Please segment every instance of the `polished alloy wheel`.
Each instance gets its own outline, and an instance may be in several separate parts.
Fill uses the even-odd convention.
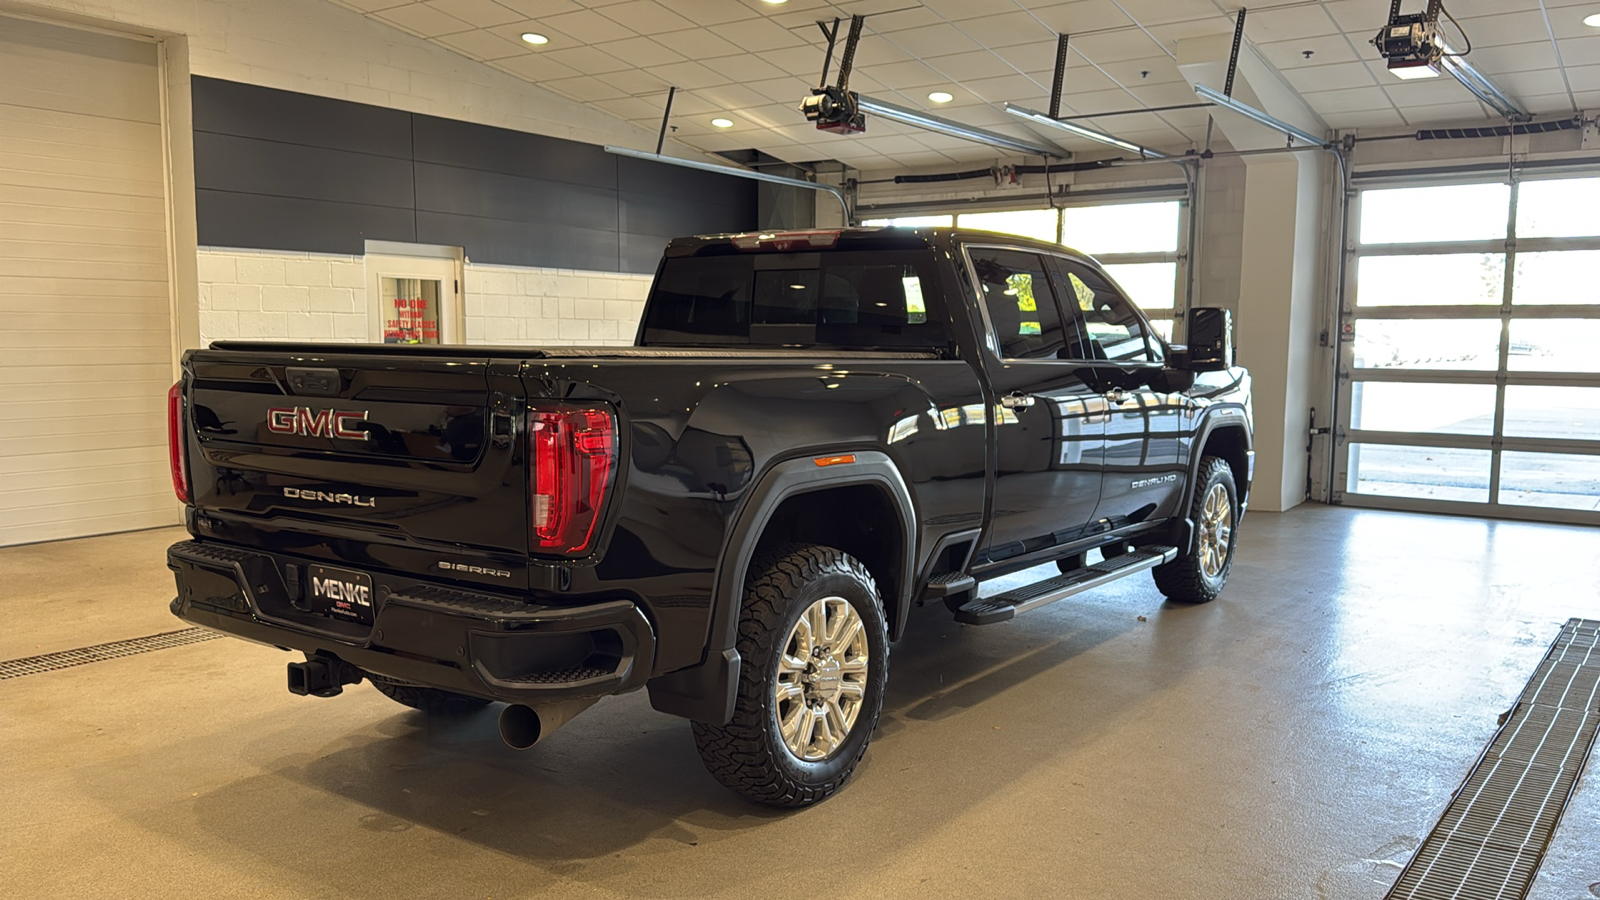
[[[1199,528],[1199,560],[1203,571],[1208,577],[1215,578],[1221,573],[1228,556],[1232,536],[1233,514],[1232,504],[1226,486],[1214,483],[1205,496]]]
[[[774,694],[774,709],[782,739],[791,753],[802,761],[815,762],[827,759],[846,741],[862,709],[868,674],[869,643],[863,620],[854,607],[842,597],[832,596],[816,601],[804,611],[788,635],[780,656]]]

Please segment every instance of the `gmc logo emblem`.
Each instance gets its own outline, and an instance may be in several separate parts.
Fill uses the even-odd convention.
[[[316,410],[300,407],[287,408],[276,407],[267,409],[267,429],[274,433],[365,441],[369,440],[369,433],[362,427],[366,421],[367,412],[343,411],[330,409]]]

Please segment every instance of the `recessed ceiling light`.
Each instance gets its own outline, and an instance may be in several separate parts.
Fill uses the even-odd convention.
[[[935,103],[947,103],[953,101],[953,96],[950,92],[936,91],[928,94],[928,99]]]
[[[788,1],[786,0],[764,0],[764,2],[770,5],[780,5]]]
[[[549,43],[549,38],[542,34],[531,32],[521,34],[521,39],[530,44],[537,45],[543,45]]]
[[[712,125],[718,128],[730,128],[735,124],[732,120],[725,118],[715,118],[710,121]]]
[[[1600,13],[1596,13],[1588,16],[1583,19],[1583,23],[1588,26],[1593,27],[1600,28]]]

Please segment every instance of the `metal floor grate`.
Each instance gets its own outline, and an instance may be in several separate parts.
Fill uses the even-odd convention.
[[[1573,619],[1567,623],[1536,670],[1513,709],[1446,808],[1439,821],[1386,896],[1387,900],[1454,898],[1461,900],[1509,900],[1526,896],[1600,729],[1600,621]]]
[[[47,672],[105,660],[126,657],[147,652],[206,641],[222,637],[220,633],[200,628],[189,628],[145,637],[113,642],[31,657],[0,661],[0,680]]]

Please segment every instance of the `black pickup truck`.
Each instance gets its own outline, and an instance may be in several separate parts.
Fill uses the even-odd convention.
[[[655,709],[691,719],[701,756],[716,779],[753,800],[786,807],[813,803],[837,791],[860,759],[882,709],[890,648],[919,606],[947,607],[959,622],[983,626],[1144,569],[1173,601],[1215,599],[1229,573],[1253,465],[1248,373],[1234,366],[1226,313],[1191,310],[1188,347],[1166,344],[1094,260],[1058,246],[979,232],[859,228],[678,238],[667,247],[632,348],[412,347],[225,342],[187,353],[169,400],[172,474],[192,538],[169,549],[181,619],[305,656],[287,671],[292,692],[326,697],[366,678],[391,699],[435,715],[462,714],[502,700],[501,736],[525,749],[602,697],[645,687]],[[984,581],[1053,561],[1061,573],[1004,593],[982,590]]]

